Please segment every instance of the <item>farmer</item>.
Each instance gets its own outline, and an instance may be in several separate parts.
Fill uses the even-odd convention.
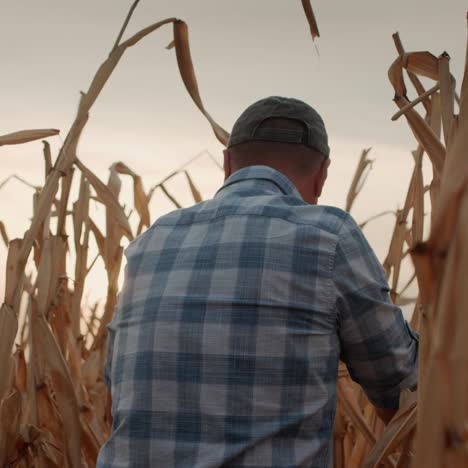
[[[389,288],[380,263],[351,215],[337,208],[317,205],[330,165],[328,139],[324,124],[318,113],[301,100],[270,96],[249,106],[235,123],[224,157],[225,182],[212,199],[165,215],[128,247],[125,282],[109,332],[109,348],[105,375],[112,392],[113,431],[99,455],[98,467],[214,468],[219,467],[328,467],[332,458],[331,441],[335,408],[338,360],[344,360],[353,379],[359,383],[386,423],[398,409],[400,389],[416,387],[418,339],[405,322],[400,309],[389,301]]]

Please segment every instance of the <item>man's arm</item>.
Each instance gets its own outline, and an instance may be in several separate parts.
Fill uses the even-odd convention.
[[[337,296],[336,306],[338,315],[339,332],[341,347],[341,358],[347,366],[351,377],[362,386],[369,399],[377,409],[378,416],[387,423],[398,409],[400,391],[404,388],[414,389],[417,383],[418,338],[405,321],[400,308],[392,304],[389,295],[389,287],[382,267],[357,224],[350,216],[343,224],[336,250],[334,273],[334,280]]]

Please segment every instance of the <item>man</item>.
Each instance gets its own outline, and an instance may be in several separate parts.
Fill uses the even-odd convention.
[[[317,206],[330,162],[327,136],[322,119],[309,105],[294,99],[271,97],[254,103],[236,120],[224,158],[226,181],[213,199],[164,216],[128,247],[125,283],[109,335],[110,342],[106,371],[112,391],[113,433],[100,452],[98,467],[214,468],[219,467],[327,467],[331,461],[331,440],[335,407],[338,362],[341,358],[386,421],[398,409],[400,389],[416,386],[418,341],[403,319],[400,309],[390,303],[388,285],[381,266],[352,217],[338,208]]]

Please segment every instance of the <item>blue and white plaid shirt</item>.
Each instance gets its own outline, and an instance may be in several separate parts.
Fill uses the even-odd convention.
[[[252,166],[233,173],[212,200],[166,214],[127,248],[126,282],[120,295],[115,317],[109,327],[109,350],[105,374],[112,391],[113,432],[99,454],[98,467],[214,468],[219,467],[327,467],[331,459],[331,441],[335,407],[338,359],[344,360],[353,378],[361,384],[371,401],[380,408],[397,408],[400,389],[416,385],[418,338],[409,330],[399,308],[390,303],[388,285],[380,264],[351,215],[337,208],[307,205],[291,182],[282,174],[267,166]]]

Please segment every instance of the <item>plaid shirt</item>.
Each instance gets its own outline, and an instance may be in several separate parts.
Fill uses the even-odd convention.
[[[352,378],[361,384],[371,401],[380,408],[397,408],[400,389],[416,385],[418,340],[405,323],[400,309],[390,303],[388,285],[380,264],[351,215],[337,208],[307,205],[291,182],[283,174],[265,166],[253,166],[234,173],[211,200],[166,214],[127,248],[126,276],[114,319],[109,327],[109,349],[105,374],[112,391],[113,433],[100,452],[97,467],[213,468],[218,467],[326,467],[330,463],[338,364],[340,358],[346,362]]]

